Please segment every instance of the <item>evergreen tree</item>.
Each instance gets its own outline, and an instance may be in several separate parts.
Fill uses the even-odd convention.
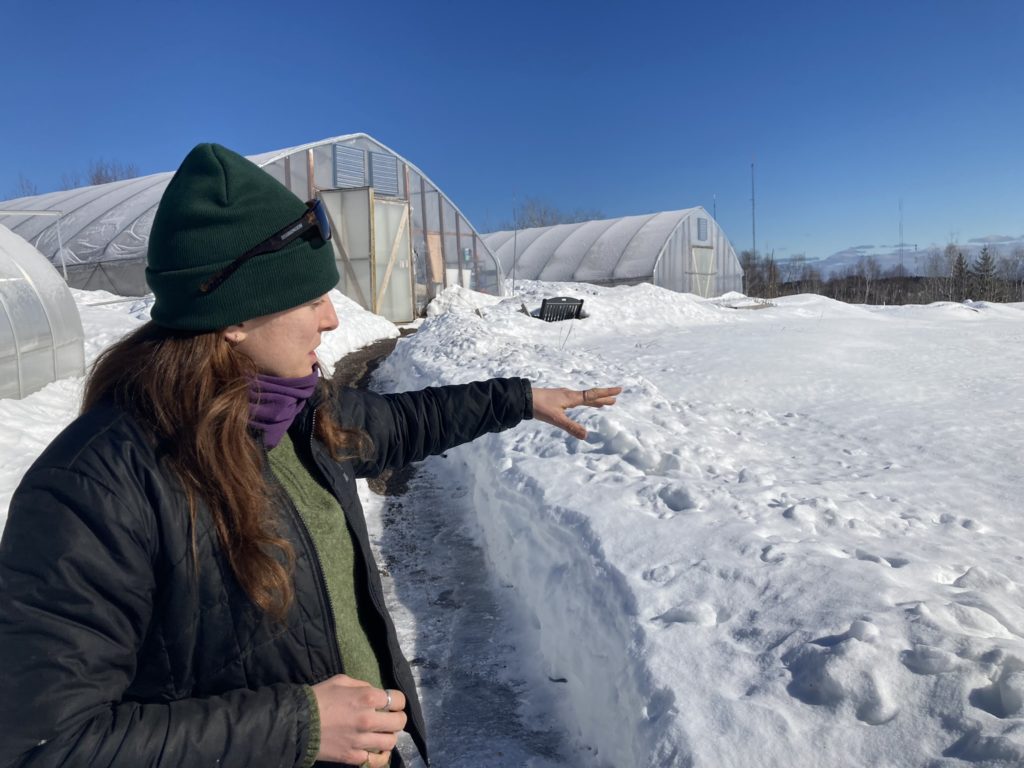
[[[960,302],[966,299],[968,284],[968,270],[967,263],[962,251],[958,249],[953,264],[950,285],[950,300]]]
[[[970,281],[971,291],[975,299],[985,301],[993,301],[994,281],[996,265],[994,256],[986,244],[982,249],[977,259],[970,270]]]

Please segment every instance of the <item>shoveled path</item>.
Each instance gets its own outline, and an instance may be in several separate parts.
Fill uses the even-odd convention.
[[[459,486],[447,466],[449,459],[439,456],[368,483],[370,490],[363,500],[388,603],[406,653],[414,668],[426,720],[432,765],[444,768],[535,768],[574,767],[594,764],[587,751],[573,746],[554,713],[561,695],[560,684],[539,676],[534,664],[523,670],[517,645],[518,629],[511,588],[496,585],[474,536],[472,500],[466,488]],[[374,370],[393,348],[398,340],[381,340],[342,359],[335,368],[335,379],[351,386],[368,386]],[[399,747],[409,766],[423,767],[410,740],[404,738]]]

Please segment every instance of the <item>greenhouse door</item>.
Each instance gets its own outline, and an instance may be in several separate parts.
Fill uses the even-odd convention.
[[[414,314],[410,213],[409,205],[405,200],[390,198],[375,198],[373,202],[373,221],[376,276],[375,285],[376,307],[374,311],[396,323],[412,322]]]
[[[707,298],[711,296],[717,274],[715,267],[714,249],[710,247],[695,247],[691,247],[691,257],[688,271],[692,291],[702,297]]]
[[[367,310],[379,314],[396,323],[412,322],[414,315],[409,205],[404,199],[375,197],[372,187],[324,190],[319,193],[330,216],[333,234],[332,240],[340,276],[338,290]]]

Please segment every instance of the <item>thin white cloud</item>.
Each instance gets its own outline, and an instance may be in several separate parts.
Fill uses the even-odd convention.
[[[1017,237],[1002,235],[986,235],[968,240],[969,243],[990,244],[1011,243],[1022,239]]]

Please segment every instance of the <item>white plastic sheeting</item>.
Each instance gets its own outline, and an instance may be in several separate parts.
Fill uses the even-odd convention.
[[[121,295],[141,295],[149,292],[143,276],[149,233],[157,205],[173,173],[166,172],[153,175],[7,201],[0,204],[0,209],[11,211],[41,211],[58,210],[64,212],[59,218],[11,214],[0,215],[0,223],[29,242],[57,267],[67,272],[69,285],[77,288],[106,290]]]
[[[248,157],[304,200],[310,199],[321,189],[374,186],[378,193],[409,201],[417,303],[421,309],[448,280],[448,274],[456,275],[459,283],[478,291],[499,295],[504,291],[499,264],[468,220],[425,174],[404,158],[366,134],[355,133]],[[33,244],[52,264],[67,271],[68,283],[75,288],[100,289],[128,297],[148,293],[144,272],[149,234],[158,203],[173,173],[166,172],[122,181],[0,202],[0,210],[63,211],[59,218],[0,213],[0,223]]]
[[[600,284],[626,284],[649,282],[675,291],[710,296],[742,290],[742,270],[734,250],[721,228],[701,206],[688,209],[511,231],[503,231],[482,235],[484,241],[500,262],[506,277],[557,282],[586,282]]]
[[[81,376],[84,372],[84,332],[75,302],[61,276],[39,251],[4,226],[0,226],[0,398],[21,398],[56,380],[71,376]]]

